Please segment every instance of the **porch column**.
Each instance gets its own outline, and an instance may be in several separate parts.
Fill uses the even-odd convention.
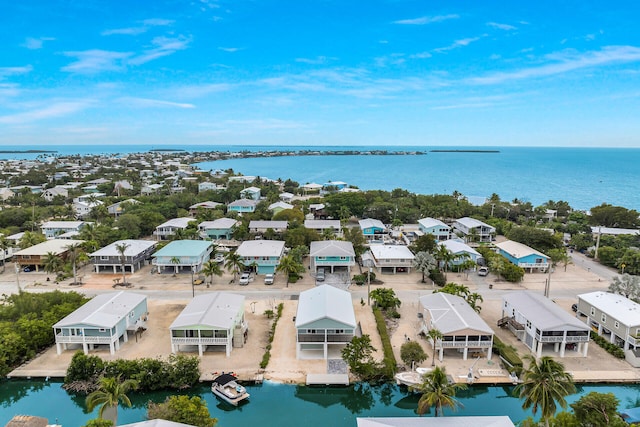
[[[116,274],[118,271],[116,269],[115,263],[112,267],[113,267],[113,274]]]
[[[587,357],[588,345],[590,343],[586,342],[585,342],[583,346],[583,357]]]
[[[539,358],[542,356],[542,351],[543,343],[536,340],[534,340],[534,348],[536,348],[536,357]]]
[[[560,348],[559,349],[560,343],[556,342],[554,344],[554,352],[558,352]]]
[[[492,356],[492,346],[490,346],[489,348],[488,346],[487,353],[487,359],[490,360]]]
[[[179,349],[179,344],[178,346],[176,345],[172,342],[171,345],[171,351],[173,354],[177,353],[178,349],[176,348],[177,346]]]
[[[565,356],[566,342],[567,341],[563,341],[560,345],[560,357],[563,358]]]
[[[62,351],[61,345],[60,343],[56,343],[56,347],[57,355],[61,355]]]
[[[325,340],[325,342],[323,346],[323,351],[325,361],[327,358],[328,360],[328,344]]]
[[[95,273],[99,273],[99,266],[96,264],[94,265],[95,269]]]
[[[612,332],[611,332],[609,341],[611,342],[609,343],[615,344],[615,334]]]
[[[126,329],[123,335],[124,341],[125,343],[128,342],[128,332]],[[135,334],[135,331],[134,332]]]
[[[199,340],[198,345],[198,353],[201,358],[203,355],[203,351],[202,344]],[[227,347],[227,353],[228,351],[228,345]],[[228,354],[227,355],[228,357]]]
[[[444,348],[442,346],[439,350],[439,361],[442,362],[443,360],[443,352]]]
[[[83,351],[86,356],[87,354],[88,356],[89,352],[88,346],[86,342],[84,342],[82,343],[83,349]]]
[[[465,347],[463,350],[463,360],[467,360],[468,352],[468,347]]]

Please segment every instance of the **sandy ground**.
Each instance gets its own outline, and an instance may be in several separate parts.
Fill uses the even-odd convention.
[[[200,293],[222,290],[246,295],[246,317],[251,328],[245,347],[233,349],[231,356],[227,358],[223,352],[207,352],[201,359],[202,380],[210,380],[217,371],[234,371],[241,379],[252,380],[259,376],[276,381],[302,383],[308,373],[327,373],[327,365],[325,360],[296,360],[294,318],[297,307],[297,293],[314,286],[314,279],[308,274],[298,283],[286,285],[282,277],[277,276],[275,285],[265,286],[260,275],[246,287],[232,283],[232,276],[226,273],[221,277],[214,277],[213,284],[196,286],[192,289],[190,275],[150,274],[150,267],[146,266],[126,279],[133,285],[127,290],[143,292],[149,296],[149,318],[147,331],[136,341],[133,335],[113,357],[106,348],[91,352],[107,360],[116,358],[167,357],[171,352],[168,327],[190,299],[192,292]],[[408,339],[419,341],[430,358],[421,365],[431,366],[432,350],[428,342],[419,336],[418,297],[433,291],[432,284],[422,284],[418,273],[378,276],[383,283],[371,285],[371,289],[378,287],[392,287],[402,302],[400,309],[401,317],[390,331],[391,341],[400,369],[411,369],[402,365],[399,348]],[[528,273],[522,283],[514,284],[499,281],[492,275],[482,279],[473,273],[469,275],[448,273],[448,280],[463,284],[484,296],[481,315],[502,341],[515,346],[521,356],[529,353],[528,349],[508,331],[494,326],[501,315],[501,295],[510,290],[530,289],[542,293],[547,275],[539,273]],[[615,359],[591,341],[586,359],[571,351],[561,361],[578,381],[640,381],[640,370],[633,368],[623,360]],[[577,301],[576,294],[605,289],[609,283],[581,266],[569,265],[566,272],[561,267],[551,275],[552,299],[571,314],[570,305]],[[501,367],[497,357],[462,360],[462,355],[454,351],[446,351],[443,362],[436,360],[436,364],[445,366],[449,374],[458,381],[465,381],[471,367],[477,383],[508,383],[508,377],[499,371]],[[34,292],[57,289],[66,290],[72,289],[92,295],[101,292],[114,291],[114,281],[122,275],[94,274],[89,267],[84,267],[80,273],[84,284],[80,287],[69,286],[71,280],[58,284],[47,282],[44,273],[20,273],[21,287]],[[74,352],[70,350],[58,356],[54,346],[29,363],[16,369],[10,376],[63,376]],[[366,305],[367,286],[352,286],[348,289],[352,293],[356,318],[365,334],[369,334],[376,349],[376,358],[382,359],[381,343],[370,307]],[[265,310],[274,309],[281,302],[284,306],[282,318],[278,322],[268,367],[263,371],[259,367],[268,342],[268,334],[272,320],[263,315]],[[15,272],[8,268],[0,277],[0,290],[16,287]],[[190,354],[198,355],[195,347]]]

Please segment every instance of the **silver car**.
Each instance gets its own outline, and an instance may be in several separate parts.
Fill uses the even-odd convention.
[[[239,284],[242,285],[248,285],[250,281],[250,274],[248,273],[242,273],[242,274],[239,280]]]

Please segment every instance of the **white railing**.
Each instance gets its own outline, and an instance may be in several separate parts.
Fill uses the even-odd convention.
[[[549,264],[547,263],[529,263],[519,262],[518,265],[519,267],[524,268],[541,268],[545,269],[549,267]]]
[[[536,339],[540,342],[548,342],[546,343],[555,342],[559,343],[564,341],[569,342],[588,342],[590,338],[587,334],[587,336],[543,336],[541,337],[536,335]]]
[[[475,348],[482,347],[487,347],[487,348],[492,346],[492,341],[443,341],[438,344],[444,348],[454,348],[475,347]]]
[[[60,334],[56,336],[56,343],[78,343],[101,344],[108,344],[115,340],[109,336],[102,336],[70,335],[64,335]]]
[[[356,262],[352,259],[350,260],[316,260],[315,263],[318,266],[354,266]]]
[[[172,337],[171,340],[172,344],[185,345],[196,345],[200,344],[209,345],[225,345],[229,342],[229,338],[223,338],[199,337]]]
[[[630,345],[634,345],[635,346],[639,344],[640,344],[640,338],[637,338],[630,335],[627,336],[627,341]]]

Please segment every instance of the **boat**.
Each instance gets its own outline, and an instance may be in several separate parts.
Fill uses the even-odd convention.
[[[236,382],[237,378],[233,375],[228,373],[223,373],[214,379],[211,387],[212,393],[221,399],[234,406],[238,406],[239,403],[249,398],[250,395],[243,386]]]

